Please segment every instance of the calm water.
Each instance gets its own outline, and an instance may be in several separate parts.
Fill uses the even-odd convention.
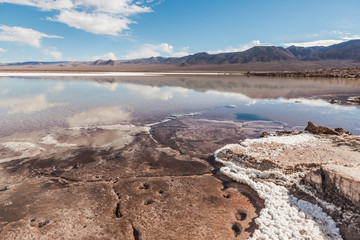
[[[342,127],[356,134],[360,134],[360,106],[346,104],[346,99],[350,96],[360,95],[360,83],[354,80],[331,80],[319,79],[313,80],[266,78],[250,78],[239,76],[211,76],[205,77],[173,76],[171,77],[139,77],[105,78],[0,78],[0,136],[4,136],[19,132],[47,129],[55,126],[64,127],[69,126],[69,119],[76,114],[84,112],[91,112],[92,117],[96,116],[96,109],[113,109],[117,107],[122,108],[121,112],[112,112],[108,117],[114,122],[123,120],[123,112],[128,113],[131,123],[142,124],[159,121],[174,114],[180,114],[199,113],[195,117],[223,120],[241,121],[260,120],[280,122],[286,123],[288,129],[303,129],[309,120],[319,125],[325,125],[331,127]],[[342,100],[342,104],[330,104],[330,99]]]

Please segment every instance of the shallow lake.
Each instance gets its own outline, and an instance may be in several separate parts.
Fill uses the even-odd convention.
[[[60,127],[67,127],[71,117],[82,112],[87,112],[91,115],[84,115],[85,119],[92,118],[92,124],[96,124],[97,119],[100,125],[103,117],[115,123],[122,120],[125,115],[132,123],[139,125],[157,122],[165,119],[184,115],[216,120],[247,121],[271,121],[283,124],[284,129],[304,129],[308,121],[312,121],[317,124],[332,127],[342,127],[356,134],[360,134],[360,110],[359,106],[349,104],[346,100],[349,96],[360,95],[360,82],[355,80],[263,78],[236,76],[151,76],[147,77],[119,77],[103,78],[99,77],[39,78],[5,77],[0,78],[0,135],[4,136],[19,132],[48,129],[55,126]],[[103,111],[109,109],[106,115],[97,115],[97,110]],[[340,100],[340,104],[331,104],[331,99]],[[114,107],[120,108],[121,112],[113,111]]]
[[[360,84],[358,80],[321,79],[260,78],[241,76],[188,76],[173,75],[136,77],[46,77],[0,77],[0,202],[6,203],[0,206],[0,230],[6,239],[12,239],[13,233],[31,236],[38,232],[64,238],[99,236],[111,239],[133,239],[125,234],[136,237],[140,233],[142,239],[167,238],[171,234],[180,239],[189,239],[188,232],[206,239],[230,239],[239,234],[245,239],[256,230],[255,220],[266,206],[256,186],[236,183],[221,173],[214,152],[229,144],[248,138],[257,138],[264,132],[283,130],[303,130],[309,120],[319,125],[344,128],[355,134],[360,135],[360,107],[346,102],[349,97],[360,95]],[[321,225],[326,230],[337,231],[332,222],[319,217],[319,223],[311,222],[307,232],[311,235]],[[315,144],[311,151],[307,148],[298,156],[312,156],[303,161],[313,160],[314,152],[320,146]],[[259,147],[261,154],[278,154],[272,145],[268,152]],[[273,165],[265,160],[260,169],[271,169]],[[273,196],[287,195],[285,187]],[[302,160],[295,154],[290,162]],[[303,229],[303,222],[297,222],[299,229]],[[232,173],[244,171],[234,167]],[[296,150],[296,146],[290,145],[289,151]],[[256,158],[248,163],[259,164]],[[223,157],[229,158],[228,151]],[[253,176],[253,168],[248,171]]]

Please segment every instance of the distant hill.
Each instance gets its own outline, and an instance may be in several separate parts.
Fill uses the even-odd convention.
[[[30,61],[28,62],[24,62],[8,63],[4,63],[0,64],[0,66],[19,66],[36,65],[48,65],[57,64],[66,63],[65,61],[55,62],[46,62],[34,61]]]
[[[356,63],[360,63],[360,40],[353,40],[326,47],[301,47],[291,46],[287,48],[272,46],[256,46],[245,51],[241,52],[222,53],[216,54],[210,54],[203,52],[178,58],[174,57],[156,57],[128,60],[98,60],[90,62],[30,62],[3,64],[0,64],[0,66],[32,66],[58,64],[62,66],[112,66],[132,64],[135,65],[155,65],[160,64],[181,66],[204,65],[227,65],[253,63],[268,63],[281,61],[285,63],[288,61],[292,63],[304,63],[312,61],[324,61],[331,60],[348,61]]]
[[[287,61],[292,60],[309,61],[332,60],[350,60],[356,62],[360,62],[360,40],[352,40],[350,41],[326,47],[300,47],[292,46],[287,48],[271,46],[256,46],[243,52],[223,53],[216,54],[200,53],[179,58],[173,58],[155,57],[124,61],[121,63],[130,64],[177,64],[187,66],[187,65],[204,64],[237,64],[257,62]]]

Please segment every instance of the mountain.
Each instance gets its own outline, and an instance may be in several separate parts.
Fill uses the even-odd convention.
[[[291,52],[295,57],[301,60],[304,60],[311,56],[315,55],[318,53],[319,53],[325,49],[325,47],[300,47],[292,46],[287,48],[287,50]]]
[[[242,52],[210,54],[204,52],[179,58],[173,58],[155,57],[123,61],[124,64],[176,64],[184,66],[193,65],[216,64],[238,64],[258,62],[289,61],[309,61],[332,60],[350,60],[356,62],[360,62],[360,40],[353,40],[327,47],[300,47],[292,46],[287,48],[271,46],[257,46]]]
[[[67,63],[63,61],[57,62],[45,62],[35,61],[31,61],[29,62],[24,62],[8,63],[4,63],[0,64],[0,66],[18,66],[35,65],[49,65],[56,64]]]
[[[348,60],[352,60],[356,62],[360,62],[360,40],[350,40],[352,41],[345,42],[338,44],[330,46],[321,51],[317,54],[315,55],[321,59],[327,59]]]
[[[297,58],[294,55],[283,47],[265,46],[257,46],[242,52],[225,53],[213,54],[209,54],[204,52],[179,58],[171,58],[155,57],[144,59],[138,59],[125,61],[122,63],[129,64],[140,64],[138,63],[147,64],[177,64],[185,66],[187,65],[222,64],[237,64],[253,62],[267,62],[285,60],[292,60]]]
[[[245,51],[241,52],[233,52],[227,53],[211,54],[204,52],[177,58],[175,57],[156,57],[128,60],[98,60],[91,62],[28,62],[20,63],[0,64],[0,66],[27,66],[59,64],[61,63],[61,67],[68,66],[111,66],[126,65],[130,64],[135,65],[158,65],[162,64],[179,66],[206,65],[227,65],[253,63],[264,63],[279,62],[284,63],[288,62],[306,65],[306,62],[315,61],[324,61],[328,60],[349,61],[355,63],[360,63],[360,40],[353,40],[325,47],[301,47],[291,46],[287,48],[272,46],[256,46]]]

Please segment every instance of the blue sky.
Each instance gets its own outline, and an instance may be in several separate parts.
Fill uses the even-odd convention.
[[[35,61],[61,61],[107,59],[126,59],[156,56],[182,56],[199,52],[216,53],[220,52],[241,51],[257,45],[289,46],[293,44],[300,46],[325,46],[360,37],[360,0],[304,0],[300,1],[278,0],[260,0],[256,1],[244,0],[87,0],[0,0],[0,62]]]

